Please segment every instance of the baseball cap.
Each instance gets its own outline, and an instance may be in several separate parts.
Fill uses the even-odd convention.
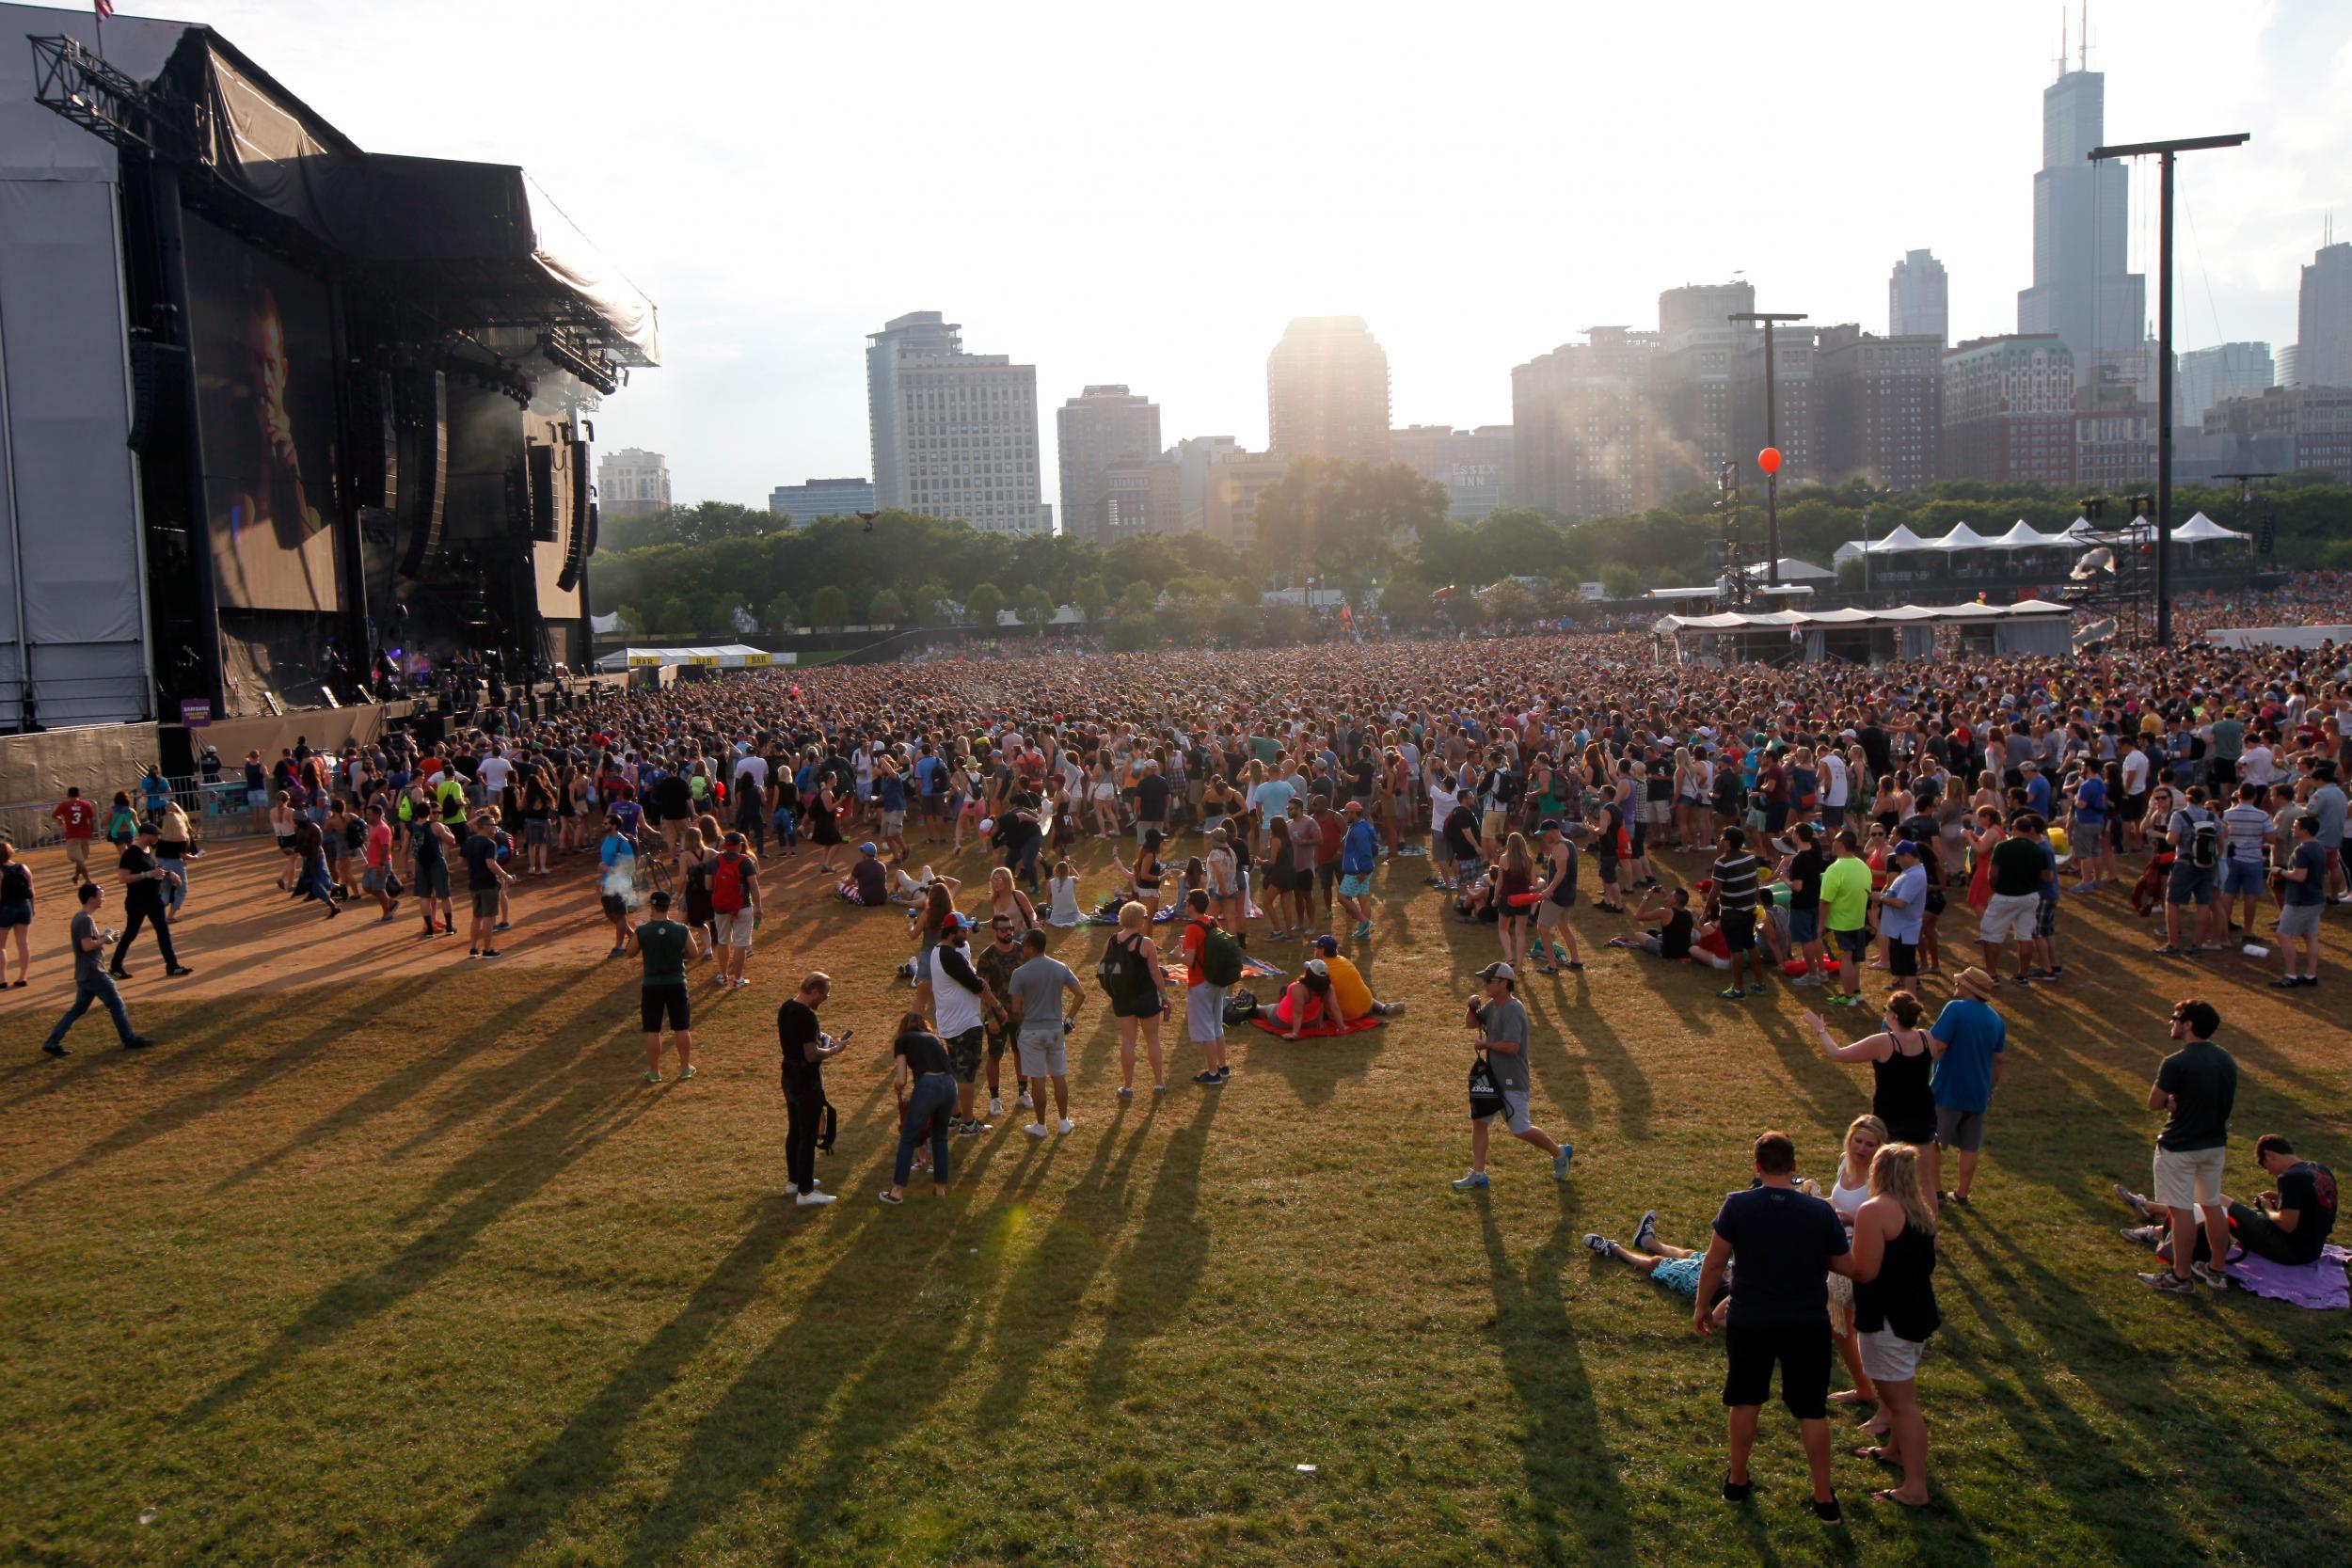
[[[860,844],[860,854],[871,856],[878,854],[877,845],[870,841]]]
[[[944,931],[953,931],[968,928],[971,923],[958,911],[951,911],[942,918],[940,929]]]
[[[1545,818],[1539,823],[1538,833],[1551,833],[1561,832],[1562,825],[1557,818]]]
[[[1893,847],[1893,852],[1898,856],[1909,856],[1918,859],[1922,853],[1921,847],[1915,841],[1905,839],[1898,841]]]
[[[1510,965],[1500,960],[1495,960],[1477,972],[1477,977],[1483,980],[1500,979],[1509,982],[1516,982],[1516,973]]]
[[[1322,958],[1309,959],[1303,967],[1307,973],[1327,978],[1329,973],[1327,965]]]
[[[1317,937],[1313,945],[1321,952],[1327,954],[1337,954],[1340,945],[1337,938],[1329,933]]]

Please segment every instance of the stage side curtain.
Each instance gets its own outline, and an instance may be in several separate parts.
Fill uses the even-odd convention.
[[[1808,663],[1820,663],[1825,656],[1825,634],[1817,628],[1805,631],[1804,641],[1804,660]]]
[[[1901,657],[1906,660],[1922,660],[1933,657],[1935,642],[1935,629],[1932,624],[1907,624],[1900,627],[1901,642]]]
[[[27,645],[38,721],[46,726],[119,721],[148,716],[139,575],[143,567],[133,487],[112,189],[103,182],[0,181],[0,374],[5,374],[10,471],[6,476],[5,570],[23,578],[3,584],[8,639]],[[0,657],[0,678],[12,683],[19,669],[12,655]],[[14,625],[18,598],[24,605],[24,625]]]

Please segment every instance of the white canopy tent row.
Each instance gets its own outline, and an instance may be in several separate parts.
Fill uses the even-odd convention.
[[[717,645],[659,648],[630,646],[610,652],[596,660],[598,670],[614,671],[642,668],[690,667],[730,669],[756,669],[791,665],[797,662],[797,655],[790,652],[774,653],[739,643]]]
[[[2020,518],[2006,532],[1993,536],[1982,534],[1963,520],[1946,534],[1932,539],[1921,537],[1902,523],[1879,540],[1849,541],[1838,546],[1833,559],[1839,562],[1867,556],[1876,560],[1903,555],[1947,556],[2046,548],[2055,550],[2087,548],[2086,541],[2106,541],[2126,533],[2153,533],[2153,526],[2141,520],[2118,526],[2096,525],[2079,515],[2064,531],[2045,534]],[[2251,536],[2221,527],[2201,511],[2170,531],[2174,545],[2251,546]]]
[[[1786,610],[1662,616],[1653,626],[1654,651],[1660,663],[1719,665],[1735,662],[1820,662],[1832,658],[1871,664],[1934,657],[1940,631],[1956,628],[1963,652],[1998,657],[2064,657],[2071,649],[2072,607],[2052,601],[2027,600],[2010,604],[1970,604],[1938,607],[1908,605],[1881,610]]]

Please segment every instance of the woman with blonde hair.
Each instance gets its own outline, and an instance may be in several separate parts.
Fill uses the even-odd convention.
[[[1133,1097],[1137,1038],[1140,1035],[1147,1048],[1155,1096],[1167,1089],[1159,1027],[1165,1005],[1159,990],[1161,953],[1150,933],[1150,914],[1144,903],[1131,900],[1120,907],[1118,931],[1108,941],[1098,974],[1104,980],[1119,1025],[1121,1080],[1118,1094],[1122,1099]]]
[[[1231,829],[1221,825],[1208,833],[1209,848],[1204,858],[1204,873],[1213,912],[1223,920],[1224,927],[1246,945],[1248,937],[1248,900]]]
[[[1854,1326],[1864,1367],[1875,1385],[1887,1440],[1883,1445],[1857,1447],[1855,1455],[1901,1467],[1901,1485],[1870,1493],[1874,1500],[1919,1508],[1930,1501],[1926,1480],[1927,1431],[1916,1386],[1917,1366],[1926,1340],[1941,1323],[1931,1280],[1936,1259],[1937,1212],[1922,1183],[1916,1146],[1899,1142],[1883,1145],[1870,1162],[1869,1196],[1857,1212],[1853,1229]]]
[[[1888,1141],[1886,1126],[1878,1116],[1867,1113],[1850,1122],[1828,1198],[1851,1234],[1856,1215],[1868,1195],[1869,1169],[1878,1149]],[[1852,1285],[1851,1280],[1834,1272],[1828,1276],[1830,1315],[1834,1341],[1854,1382],[1851,1388],[1828,1396],[1834,1404],[1875,1403],[1876,1396],[1861,1359],[1852,1325]]]

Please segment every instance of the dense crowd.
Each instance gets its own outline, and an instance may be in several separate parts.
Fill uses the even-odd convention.
[[[893,1034],[901,1125],[888,1204],[922,1171],[946,1192],[954,1140],[990,1133],[1010,1090],[1034,1138],[1073,1132],[1063,1037],[1098,993],[1120,1023],[1120,1096],[1169,1088],[1161,1025],[1181,1011],[1201,1093],[1231,1083],[1225,1028],[1256,1005],[1291,1038],[1391,1017],[1356,961],[1385,941],[1376,878],[1495,933],[1461,1018],[1473,1045],[1471,1166],[1456,1189],[1489,1187],[1488,1134],[1497,1122],[1568,1178],[1574,1149],[1534,1122],[1523,974],[1584,964],[1576,927],[1600,919],[1614,948],[1719,972],[1733,1006],[1787,984],[1879,1023],[1847,1043],[1807,1013],[1833,1057],[1871,1067],[1872,1112],[1850,1129],[1827,1196],[1798,1179],[1792,1139],[1771,1132],[1755,1145],[1756,1186],[1726,1200],[1705,1248],[1673,1247],[1647,1214],[1629,1240],[1587,1243],[1692,1298],[1695,1326],[1730,1338],[1733,1457],[1724,1495],[1745,1496],[1747,1448],[1775,1365],[1814,1463],[1816,1508],[1836,1518],[1825,1414],[1833,1343],[1854,1380],[1836,1402],[1876,1404],[1864,1453],[1903,1471],[1890,1501],[1926,1502],[1925,1435],[1913,1372],[1931,1330],[1936,1226],[1969,1201],[2014,1008],[2068,976],[2062,911],[2073,898],[2124,899],[2164,926],[2155,955],[2185,968],[2275,951],[2280,990],[2320,989],[2319,924],[2328,902],[2352,902],[2343,862],[2352,682],[2342,650],[2178,648],[2059,661],[1944,655],[1916,664],[1706,668],[1663,666],[1639,633],[1354,642],[1296,649],[956,660],[748,674],[612,694],[535,721],[506,711],[440,746],[395,734],[373,745],[244,759],[249,807],[282,850],[281,890],[330,918],[372,904],[389,932],[409,905],[419,942],[453,939],[461,877],[472,959],[493,960],[534,879],[594,875],[616,960],[641,961],[648,1082],[692,1074],[689,972],[739,990],[771,901],[837,897],[904,920],[910,1000]],[[2316,1259],[2333,1215],[2334,1178],[2273,1137],[2257,1153],[2279,1186],[2252,1205],[2228,1202],[2218,1186],[2235,1080],[2210,1004],[2190,1000],[2150,1107],[2169,1113],[2138,1237],[2166,1249],[2150,1287],[2192,1292],[2248,1251],[2301,1267]],[[177,974],[168,928],[187,899],[188,822],[168,800],[144,814],[125,796],[110,813],[76,798],[58,806],[84,906],[72,924],[80,994],[48,1047],[96,1000],[137,1044],[112,983],[145,924]],[[802,976],[779,1009],[790,1186],[803,1207],[829,1204],[814,1167],[831,1134],[822,1067],[845,1044],[819,1026],[833,979]],[[1081,843],[1117,842],[1112,896],[1082,900],[1071,866]],[[0,926],[15,926],[20,985],[33,894],[21,865],[0,868]],[[128,929],[102,928],[101,840],[127,894]],[[1051,955],[1050,930],[1104,926],[1080,972]],[[2336,584],[2298,586],[2297,614],[2336,609]],[[941,869],[985,848],[986,891]],[[1245,974],[1281,982],[1270,1002],[1235,992]],[[2243,606],[2198,606],[2190,618],[2248,621]],[[2332,988],[2304,1003],[2322,1021],[2342,1007]]]

